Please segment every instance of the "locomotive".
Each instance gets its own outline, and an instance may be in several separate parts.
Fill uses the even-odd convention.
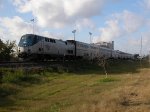
[[[18,45],[19,49],[19,53],[18,57],[26,59],[27,58],[34,58],[53,59],[61,58],[70,59],[76,59],[74,58],[83,59],[87,59],[89,60],[94,59],[99,57],[112,58],[119,59],[117,58],[126,59],[133,59],[133,55],[128,53],[123,52],[109,48],[96,44],[92,43],[92,44],[85,43],[73,40],[67,40],[65,41],[57,39],[45,37],[43,36],[32,34],[26,34],[22,36]]]

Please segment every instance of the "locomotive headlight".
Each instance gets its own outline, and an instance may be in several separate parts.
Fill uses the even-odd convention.
[[[19,52],[20,54],[20,46],[18,50]]]
[[[21,53],[25,52],[25,49],[23,47],[19,47],[19,52]]]

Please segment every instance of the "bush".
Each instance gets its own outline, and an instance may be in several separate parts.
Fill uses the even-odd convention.
[[[42,75],[46,75],[46,71],[45,71],[42,69],[35,68],[31,69],[21,69],[21,68],[17,70],[13,69],[4,68],[2,69],[1,67],[0,72],[0,83],[19,83],[24,82],[35,83],[39,83],[39,82],[42,78],[41,79]]]
[[[7,72],[6,70],[2,78],[2,82],[5,83],[12,83],[13,81],[13,83],[17,82],[22,78],[24,77],[23,72],[23,70],[21,69],[14,71],[8,70]]]
[[[10,95],[16,94],[20,89],[18,86],[10,84],[3,84],[1,85],[0,86],[0,97],[6,97]]]

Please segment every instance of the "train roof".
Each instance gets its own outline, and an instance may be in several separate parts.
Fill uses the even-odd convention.
[[[27,36],[25,35],[30,36],[37,36],[43,38],[47,38],[56,40],[66,42],[64,40],[60,39],[58,39],[50,37],[43,36],[35,34],[25,34],[22,36]]]

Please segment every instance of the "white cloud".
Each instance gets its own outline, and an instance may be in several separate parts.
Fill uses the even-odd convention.
[[[123,26],[125,30],[129,33],[131,33],[136,32],[139,28],[145,24],[145,19],[141,16],[139,16],[139,15],[129,11],[125,10],[126,11],[122,11],[124,12],[118,16],[121,16],[119,17],[122,22],[123,22]]]
[[[120,13],[112,14],[111,19],[107,21],[106,22],[106,26],[102,28],[100,28],[100,36],[98,40],[99,42],[99,40],[106,41],[111,41],[119,37],[124,37],[128,35],[136,32],[146,25],[146,21],[148,21],[141,16],[135,13],[125,10],[124,11]]]
[[[78,21],[83,19],[83,22],[85,18],[90,18],[94,16],[99,15],[104,5],[107,0],[38,0],[38,3],[37,0],[32,0],[28,1],[22,0],[14,0],[14,3],[17,8],[19,12],[23,13],[32,12],[32,13],[37,20],[39,26],[43,27],[47,27],[52,28],[52,27],[56,28],[60,28],[74,23]]]
[[[5,32],[3,28],[0,27],[0,39],[4,41],[5,41],[4,35],[4,31]]]
[[[18,43],[18,41],[22,35],[28,33],[32,31],[32,29],[31,24],[26,22],[21,18],[17,16],[16,16],[12,18],[4,17],[2,18],[1,16],[0,21],[0,28],[2,32],[1,31],[1,35],[3,35],[3,38],[6,40],[16,40]]]
[[[69,16],[85,17],[89,17],[94,16],[100,13],[101,9],[103,6],[105,2],[104,0],[62,0],[64,1],[64,5],[65,13]]]
[[[83,19],[82,19],[76,22],[75,25],[75,29],[77,29],[78,31],[82,31],[81,30],[86,28],[90,29],[94,29],[95,28],[95,24],[89,19],[85,18]]]
[[[54,33],[56,34],[51,33],[48,31],[44,31],[39,34],[42,36],[43,36],[51,38],[60,39],[64,40],[64,36],[61,34],[60,33],[58,34]]]
[[[143,36],[143,54],[145,54],[149,52],[150,51],[149,47],[150,48],[149,42],[150,40],[150,32],[146,30],[149,26],[149,20],[148,18],[144,18],[144,16],[130,11],[124,10],[123,12],[119,13],[112,14],[111,19],[110,19],[105,22],[105,26],[100,28],[100,36],[95,38],[97,38],[97,41],[110,41],[114,40],[120,42],[115,44],[117,44],[117,48],[115,49],[119,49],[126,52],[135,53],[139,53],[140,49],[140,38],[142,34]],[[142,32],[143,30],[144,28],[144,32]]]
[[[16,16],[12,18],[4,17],[2,18],[1,16],[0,21],[0,38],[3,38],[1,39],[5,41],[8,40],[16,40],[17,42],[18,43],[20,39],[21,36],[25,34],[33,33],[33,27],[31,23],[26,22],[21,18],[17,16]],[[35,33],[39,35],[45,36],[58,39],[62,39],[64,38],[60,33],[58,34],[54,34],[47,31],[40,31],[38,27],[36,25],[36,28],[34,28],[34,33]]]
[[[100,31],[101,35],[99,39],[97,40],[100,41],[98,40],[103,41],[110,41],[117,37],[121,36],[121,32],[122,32],[119,26],[119,24],[117,20],[110,20],[106,22],[106,25],[108,25],[104,28],[100,28]]]
[[[150,0],[142,0],[140,3],[142,7],[146,9],[150,9]]]

